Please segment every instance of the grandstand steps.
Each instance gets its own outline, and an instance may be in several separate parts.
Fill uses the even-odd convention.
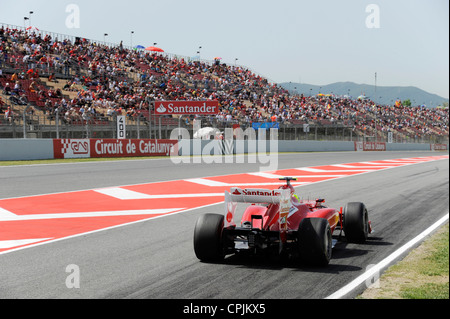
[[[4,106],[5,112],[7,107],[10,107],[13,112],[13,115],[16,120],[22,120],[23,116],[28,105],[17,105],[13,103],[9,100],[9,96],[2,93],[0,95],[5,104]],[[28,110],[27,119],[27,123],[30,124],[34,125],[39,124],[39,121],[34,118],[29,118],[30,110]],[[38,115],[35,109],[36,108],[32,108],[34,114]],[[4,116],[4,113],[2,113],[1,116]]]
[[[2,93],[2,91],[0,91],[0,97],[4,104],[1,108],[1,116],[4,116],[4,112],[6,112],[7,108],[12,106],[14,112],[14,106],[9,99],[9,96]]]
[[[37,124],[44,125],[55,125],[55,120],[51,121],[45,113],[37,104],[37,103],[30,100],[30,93],[27,87],[23,87],[28,85],[30,80],[19,80],[22,86],[29,101],[27,105],[17,105],[13,103],[9,100],[9,96],[2,94],[3,100],[10,106],[11,106],[16,118],[19,116],[22,117],[23,114],[28,105],[32,107],[32,111],[28,110],[27,118],[32,112],[33,115],[33,119],[28,118],[28,122],[35,125]],[[42,77],[38,79],[41,81],[37,84],[43,89],[48,90],[52,88],[47,84],[49,81]]]
[[[19,105],[17,105],[13,103],[9,100],[10,96],[5,94],[2,94],[4,93],[0,91],[0,96],[2,100],[4,103],[2,110],[1,116],[5,116],[4,115],[8,107],[12,110],[15,117],[23,115],[22,114],[22,110]]]
[[[40,79],[44,84],[46,86],[49,88],[56,90],[56,89],[60,89],[63,94],[63,96],[66,100],[68,99],[70,100],[74,98],[78,95],[78,91],[71,91],[63,90],[64,87],[67,82],[66,80],[61,79],[57,79],[58,82],[54,82],[50,81],[46,78],[40,78]]]
[[[243,100],[243,102],[246,106],[246,107],[251,109],[252,108],[256,108],[261,114],[264,118],[269,118],[270,116],[264,109],[257,105],[256,105],[249,100]]]

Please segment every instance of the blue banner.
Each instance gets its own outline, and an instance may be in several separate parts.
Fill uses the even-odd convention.
[[[277,122],[266,122],[262,123],[252,123],[252,125],[253,129],[258,130],[260,128],[268,130],[268,129],[272,128],[279,129],[279,123]]]

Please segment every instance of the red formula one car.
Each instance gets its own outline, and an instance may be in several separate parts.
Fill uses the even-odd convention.
[[[296,178],[286,177],[279,180],[286,180],[285,184],[274,190],[262,189],[249,189],[231,188],[230,192],[225,191],[225,215],[219,214],[205,214],[197,220],[194,232],[194,250],[197,257],[203,261],[219,261],[229,254],[242,253],[257,254],[264,253],[280,255],[285,254],[296,256],[308,264],[320,266],[327,265],[330,261],[333,245],[337,241],[332,239],[332,235],[335,230],[340,230],[339,239],[343,231],[348,242],[364,242],[372,231],[367,209],[363,203],[357,202],[351,202],[339,210],[326,207],[323,199],[309,200],[299,200],[290,182]],[[245,203],[252,204],[245,208],[239,227],[234,221],[237,203]]]

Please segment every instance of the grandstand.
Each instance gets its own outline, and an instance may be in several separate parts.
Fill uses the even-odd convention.
[[[428,108],[404,106],[399,103],[395,105],[376,105],[372,100],[320,94],[316,96],[294,95],[260,75],[242,66],[227,65],[218,61],[193,60],[189,58],[115,45],[39,31],[30,32],[18,26],[8,26],[0,24],[0,137],[21,137],[25,136],[46,137],[114,137],[116,115],[127,115],[128,137],[168,137],[172,128],[180,126],[191,128],[193,116],[177,117],[152,115],[153,100],[218,100],[221,110],[218,116],[201,118],[203,124],[220,128],[240,126],[244,129],[260,122],[277,122],[279,129],[279,139],[311,139],[388,141],[389,137],[394,142],[448,143],[448,108]]]

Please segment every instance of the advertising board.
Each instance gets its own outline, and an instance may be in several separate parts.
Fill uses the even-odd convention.
[[[188,114],[199,115],[214,115],[219,113],[219,104],[217,100],[210,100],[206,101],[155,101],[155,106],[154,115],[184,115]]]
[[[386,151],[386,143],[384,142],[355,142],[355,151]]]
[[[162,156],[167,156],[178,153],[177,140],[159,139],[54,139],[53,143],[54,153],[54,158],[100,158],[117,157]]]

